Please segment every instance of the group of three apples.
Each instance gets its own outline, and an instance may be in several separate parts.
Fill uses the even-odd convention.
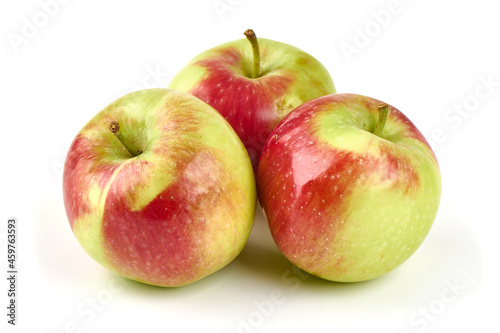
[[[399,110],[375,99],[355,94],[337,94],[330,75],[318,60],[295,47],[267,39],[259,38],[249,28],[245,38],[224,44],[199,54],[173,78],[168,89],[151,89],[134,92],[120,98],[101,111],[86,124],[73,141],[65,161],[63,189],[66,212],[73,232],[85,251],[103,266],[127,278],[159,286],[180,286],[194,282],[224,267],[238,255],[247,241],[253,225],[257,198],[267,218],[270,231],[281,252],[294,264],[310,273],[328,280],[348,282],[369,280],[390,271],[408,259],[420,245],[430,229],[438,209],[441,186],[439,168],[434,154],[422,134]]]

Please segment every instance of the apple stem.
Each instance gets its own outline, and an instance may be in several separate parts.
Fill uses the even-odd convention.
[[[133,157],[137,156],[143,152],[139,150],[134,148],[131,143],[127,140],[123,134],[121,133],[119,123],[116,121],[112,121],[109,126],[109,128],[114,135]]]
[[[379,118],[375,128],[372,133],[378,136],[381,136],[382,133],[385,125],[389,110],[388,107],[389,106],[385,103],[384,103],[378,106],[379,115]]]
[[[253,53],[253,66],[252,71],[251,78],[256,78],[259,76],[260,68],[260,53],[258,41],[255,32],[251,29],[247,29],[244,33],[244,34],[250,43],[252,47]]]

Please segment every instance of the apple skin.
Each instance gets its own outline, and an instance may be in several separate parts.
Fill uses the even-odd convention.
[[[64,165],[63,184],[63,196],[68,219],[74,234],[87,253],[104,267],[125,277],[148,284],[167,287],[182,286],[198,280],[224,267],[239,254],[249,236],[254,220],[256,197],[254,174],[247,152],[236,134],[224,118],[209,105],[188,94],[167,89],[148,89],[126,95],[112,103],[90,120],[78,134],[71,145]],[[112,120],[119,121],[123,134],[136,148],[144,151],[134,158],[107,128]]]
[[[293,264],[314,275],[328,280],[342,282],[355,282],[368,280],[381,276],[402,264],[417,250],[430,230],[437,213],[441,194],[441,177],[436,157],[424,137],[405,115],[390,105],[387,121],[380,137],[372,133],[379,119],[378,107],[382,102],[372,98],[354,94],[334,94],[315,99],[300,106],[283,119],[271,134],[263,150],[258,170],[258,188],[259,200],[266,215],[271,233],[279,249]]]
[[[260,59],[260,77],[251,78],[253,58],[253,50],[248,40],[242,39],[229,42],[218,46],[201,53],[189,62],[170,82],[169,88],[190,93],[214,107],[228,120],[246,147],[255,170],[258,164],[259,156],[268,136],[281,119],[293,109],[309,100],[336,92],[331,76],[325,68],[317,59],[305,52],[291,45],[259,37]]]

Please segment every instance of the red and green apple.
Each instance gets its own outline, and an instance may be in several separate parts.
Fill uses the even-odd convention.
[[[105,108],[91,119],[77,135],[70,147],[64,166],[63,191],[66,211],[72,231],[85,251],[102,266],[125,277],[145,283],[160,286],[180,286],[194,282],[224,267],[238,255],[250,234],[254,218],[256,197],[255,182],[251,162],[242,143],[227,121],[212,107],[189,94],[166,89],[148,89],[123,96]]]
[[[407,260],[419,247],[429,232],[438,211],[441,189],[440,171],[436,157],[428,143],[416,126],[399,110],[373,98],[354,94],[332,94],[305,103],[290,113],[272,132],[262,152],[258,170],[258,195],[275,242],[284,255],[296,266],[314,275],[331,281],[350,282],[370,280],[393,270]]]
[[[171,81],[169,88],[190,93],[211,105],[227,119],[241,139],[247,149],[254,168],[256,169],[261,150],[271,132],[281,119],[293,109],[307,101],[322,96],[335,93],[335,88],[329,73],[319,61],[309,54],[293,46],[272,40],[256,37],[252,30],[248,29],[245,33],[245,38],[220,45],[201,53],[191,60]]]

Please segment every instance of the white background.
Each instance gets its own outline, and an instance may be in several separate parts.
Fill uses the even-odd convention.
[[[0,6],[0,82],[1,128],[0,152],[1,266],[6,275],[6,220],[15,216],[19,222],[18,327],[6,325],[7,279],[1,278],[1,330],[11,332],[187,332],[304,332],[465,332],[498,330],[499,268],[499,170],[500,56],[498,9],[491,0],[461,1],[400,0],[352,1],[276,1],[246,0],[160,1],[31,0],[2,2]],[[167,86],[172,76],[200,51],[240,37],[246,28],[253,28],[259,36],[293,44],[318,58],[332,74],[338,92],[360,93],[386,101],[404,112],[433,143],[442,170],[443,188],[440,210],[430,234],[415,255],[396,270],[374,281],[354,284],[341,284],[324,281],[299,271],[280,255],[269,234],[263,216],[259,213],[249,242],[238,258],[222,270],[194,284],[180,288],[158,288],[127,281],[108,272],[89,257],[74,238],[66,218],[62,200],[61,170],[69,144],[80,129],[94,114],[125,93],[142,88]],[[350,48],[357,53],[347,54],[342,49]]]

